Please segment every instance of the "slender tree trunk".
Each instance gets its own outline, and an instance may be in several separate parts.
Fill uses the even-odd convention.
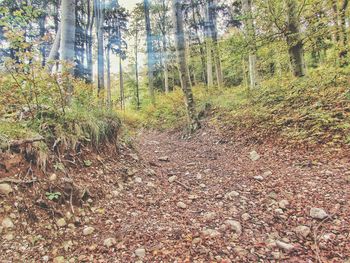
[[[120,102],[121,110],[125,109],[125,102],[124,85],[123,75],[122,60],[120,55],[119,58],[119,70],[120,86]]]
[[[110,108],[111,108],[112,104],[111,103],[111,73],[110,66],[111,68],[110,61],[110,57],[111,49],[109,45],[108,44],[107,51],[107,57],[106,55],[107,63],[107,107]]]
[[[249,52],[248,57],[249,76],[250,88],[256,88],[258,85],[258,77],[257,68],[256,61],[257,63],[256,50],[256,45],[254,19],[253,20],[252,5],[251,0],[242,0],[242,7],[245,18],[245,31],[246,37],[248,44],[248,48]]]
[[[173,15],[175,30],[175,43],[177,56],[178,66],[179,64],[180,77],[182,85],[182,89],[184,93],[187,111],[190,123],[190,130],[194,131],[200,127],[200,123],[199,123],[197,114],[196,113],[195,104],[191,88],[190,87],[190,77],[187,70],[187,61],[185,47],[186,49],[185,40],[183,22],[181,3],[180,0],[172,0]]]
[[[154,56],[153,51],[152,36],[150,20],[150,7],[149,0],[144,0],[144,1],[145,23],[146,27],[147,57],[148,73],[148,81],[149,93],[151,101],[154,105],[155,101],[154,91],[153,82],[153,72]]]
[[[71,65],[67,65],[67,63],[74,63],[75,54],[74,50],[75,42],[75,0],[62,0],[61,7],[62,20],[61,23],[61,59],[64,63],[62,68],[64,74],[73,74],[74,69]],[[67,103],[70,104],[72,99],[73,87],[67,76],[64,81],[64,85],[67,95]]]
[[[139,80],[138,63],[138,31],[136,31],[135,38],[135,70],[136,88],[136,98],[137,108],[139,111],[140,107],[140,103],[139,88]]]
[[[342,5],[340,11],[340,30],[341,28],[340,35],[341,45],[341,49],[339,53],[340,60],[341,66],[345,66],[348,64],[346,60],[347,55],[348,51],[348,38],[347,34],[346,17],[346,13],[349,1],[347,0],[343,0],[342,3]]]
[[[44,38],[46,31],[45,25],[46,21],[46,15],[41,15],[39,19],[39,28],[41,40],[42,41],[44,42],[42,44],[41,42],[40,51],[42,58],[42,67],[45,67],[46,63],[46,41],[44,41]]]
[[[286,0],[285,2],[287,13],[287,26],[288,30],[286,34],[286,41],[288,46],[288,50],[294,76],[299,77],[303,77],[306,73],[306,69],[304,57],[304,45],[300,35],[300,23],[298,15],[297,0]]]
[[[210,0],[206,2],[205,9],[205,24],[206,22],[205,29],[205,34],[206,52],[206,56],[207,74],[207,84],[208,88],[213,87],[213,70],[212,51],[212,35],[210,23],[210,11],[212,0]]]
[[[87,38],[86,45],[86,59],[87,65],[86,70],[87,68],[86,78],[86,82],[88,83],[92,83],[93,74],[93,70],[92,51],[92,32],[94,20],[94,16],[97,15],[93,11],[91,7],[91,0],[87,0],[87,15],[86,34]]]
[[[46,66],[48,71],[51,72],[54,65],[54,61],[59,58],[59,53],[61,38],[61,23],[58,27],[56,34],[55,39],[52,46],[48,57],[47,60]]]
[[[104,97],[104,88],[105,90],[104,81],[104,37],[103,39],[104,34],[103,29],[104,15],[104,0],[95,0],[95,15],[96,23],[95,21],[96,26],[97,42],[97,57],[98,77],[97,75],[98,81],[98,94],[99,98],[103,101]]]

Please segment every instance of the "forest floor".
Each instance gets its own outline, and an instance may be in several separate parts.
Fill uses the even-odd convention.
[[[64,222],[57,227],[52,218],[43,219],[29,227],[18,227],[23,217],[17,210],[10,215],[16,229],[13,236],[9,237],[3,224],[0,254],[1,262],[16,262],[21,260],[37,262],[44,261],[64,262],[69,259],[73,262],[350,262],[350,155],[348,151],[329,152],[324,150],[312,151],[298,150],[277,145],[273,140],[258,143],[243,137],[225,136],[219,130],[208,125],[187,139],[179,132],[144,131],[138,136],[135,148],[137,153],[125,152],[126,159],[123,163],[128,171],[126,176],[120,176],[120,158],[113,156],[103,161],[108,173],[97,165],[91,185],[101,184],[103,194],[94,196],[76,212],[81,222],[69,224],[72,216],[66,214]],[[35,230],[36,234],[30,233],[39,223],[53,226]],[[22,240],[36,237],[41,236],[25,246]],[[76,174],[82,174],[85,170],[78,170]],[[10,205],[9,211],[15,207]]]

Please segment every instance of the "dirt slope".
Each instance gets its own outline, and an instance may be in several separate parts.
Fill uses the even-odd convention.
[[[40,217],[40,222],[30,222],[10,201],[15,199],[5,199],[1,202],[11,208],[1,210],[1,218],[10,217],[14,224],[13,230],[2,227],[1,237],[1,262],[21,261],[36,262],[56,258],[56,263],[63,259],[73,262],[176,262],[317,262],[347,262],[350,258],[350,201],[349,157],[344,154],[331,155],[326,152],[314,153],[285,149],[269,143],[257,145],[238,138],[226,138],[212,128],[204,128],[188,139],[182,139],[180,133],[165,133],[145,131],[139,137],[136,147],[138,154],[128,151],[118,156],[111,156],[103,160],[104,166],[98,161],[89,174],[94,179],[92,185],[95,195],[75,209],[75,215],[68,217],[69,204],[62,205],[62,215]],[[310,208],[322,208],[328,215],[318,214],[323,220],[310,217]],[[63,217],[67,223],[59,228],[56,220]],[[82,171],[77,171],[77,177],[90,179]],[[13,239],[5,240],[7,233],[13,233]],[[93,233],[88,233],[87,227],[94,227]],[[23,221],[28,221],[24,227]],[[23,194],[18,190],[17,195]]]

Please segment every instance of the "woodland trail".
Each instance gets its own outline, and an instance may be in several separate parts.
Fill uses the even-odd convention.
[[[77,185],[84,185],[93,191],[91,200],[76,208],[74,215],[67,216],[67,206],[57,205],[50,209],[52,203],[39,199],[45,206],[45,210],[36,205],[40,183],[17,193],[3,206],[14,211],[11,219],[15,225],[15,233],[9,239],[4,228],[0,246],[0,262],[41,262],[56,258],[53,262],[107,262],[350,262],[350,179],[349,175],[350,161],[348,153],[309,152],[293,150],[267,142],[259,143],[247,140],[241,136],[228,137],[213,128],[205,127],[189,138],[183,139],[180,132],[166,132],[144,131],[138,136],[134,151],[126,147],[120,147],[118,156],[112,155],[103,160],[103,167],[95,157],[93,167],[71,171]],[[20,212],[12,203],[26,201],[27,210]],[[54,217],[50,210],[67,219],[59,226],[58,216]],[[317,210],[310,216],[310,208],[322,208],[327,214]],[[27,215],[36,215],[37,220],[32,220]],[[325,218],[320,220],[312,217]]]
[[[277,148],[270,145],[256,145],[223,138],[220,133],[211,129],[201,131],[188,140],[181,139],[179,133],[146,132],[139,139],[138,150],[143,159],[152,165],[157,174],[156,195],[145,195],[144,203],[157,202],[141,219],[143,240],[142,245],[147,248],[146,262],[168,262],[176,260],[180,262],[254,262],[262,261],[267,262],[348,262],[350,258],[350,213],[349,160],[346,156],[341,160],[324,152],[320,155]],[[321,221],[310,217],[310,211],[312,207],[324,209],[330,215]],[[258,160],[252,161],[256,155],[251,151],[256,151],[261,155]]]

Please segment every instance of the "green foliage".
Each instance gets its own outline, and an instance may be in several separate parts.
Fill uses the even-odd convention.
[[[62,194],[60,193],[62,192],[46,192],[45,194],[47,198],[48,199],[52,201],[57,200],[59,199]]]

